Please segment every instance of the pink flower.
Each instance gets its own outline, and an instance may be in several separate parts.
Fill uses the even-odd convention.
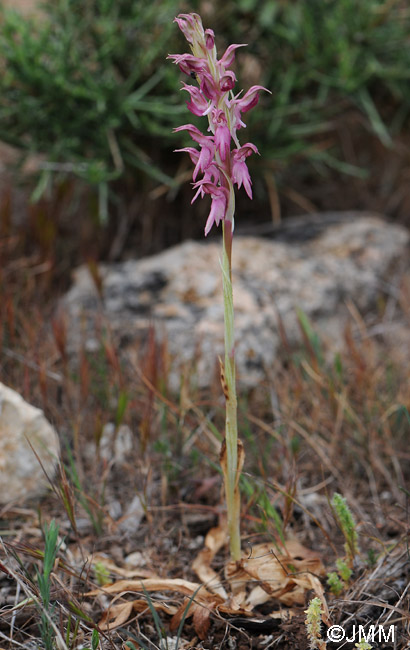
[[[235,85],[236,81],[236,77],[233,71],[227,70],[223,76],[220,81],[220,88],[221,92],[227,92],[233,89]]]
[[[215,37],[214,33],[212,29],[206,29],[205,32],[205,39],[206,47],[208,50],[212,50],[215,44]]]
[[[204,170],[204,174],[203,181],[210,182],[214,184],[220,183],[221,177],[220,171],[216,165],[212,163]],[[195,166],[193,175],[193,179],[195,182],[198,170],[197,166],[200,156],[200,152],[192,147],[186,147],[184,148],[173,150],[176,152],[185,152],[189,153],[192,162]],[[204,196],[204,192],[201,192],[201,195]]]
[[[196,199],[198,195],[210,194],[212,199],[210,212],[205,227],[205,237],[209,233],[213,225],[219,226],[219,224],[225,217],[229,200],[229,191],[224,186],[218,186],[213,183],[203,180],[201,180],[194,184],[194,188],[197,188],[198,190],[192,202]]]
[[[231,135],[224,112],[221,110],[213,109],[212,114],[212,122],[215,128],[215,135],[214,139],[216,148],[218,151],[221,159],[224,163],[226,161],[230,153]]]
[[[259,100],[259,94],[261,90],[265,90],[263,91],[271,92],[262,86],[258,85],[254,85],[249,89],[241,99],[235,100],[236,106],[237,104],[242,112],[246,112],[250,110],[256,106]]]
[[[243,183],[243,185],[248,196],[252,200],[252,191],[251,187],[252,183],[250,177],[248,168],[244,160],[253,153],[259,153],[257,148],[253,143],[248,143],[237,149],[232,150],[232,181],[236,184],[239,190]]]
[[[176,22],[183,33],[187,41],[191,44],[193,44],[195,36],[203,34],[203,30],[202,23],[201,19],[199,15],[195,13],[189,14],[178,14],[180,15],[173,20]]]
[[[234,121],[234,128],[238,129],[246,126],[241,119],[241,112],[247,112],[256,106],[259,100],[259,94],[262,89],[270,94],[270,91],[262,86],[258,85],[254,85],[248,90],[243,97],[239,99],[240,92],[233,100],[230,101],[230,106],[233,113]]]
[[[209,72],[204,71],[200,77],[200,88],[206,97],[210,100],[216,101],[219,96],[219,87],[217,83],[213,77]]]
[[[191,124],[186,124],[173,130],[176,132],[187,129],[193,140],[199,143],[201,147],[198,153],[198,159],[194,170],[193,179],[195,180],[199,172],[204,172],[214,160],[215,152],[215,145],[213,136],[204,136],[198,128]]]
[[[168,55],[167,59],[168,58],[174,60],[174,63],[178,64],[182,72],[183,72],[189,76],[193,73],[195,74],[203,72],[206,69],[207,65],[206,61],[198,58],[190,54],[183,54],[181,55]]]
[[[198,87],[190,85],[183,84],[183,90],[187,91],[190,95],[190,101],[187,102],[187,107],[194,115],[201,116],[205,115],[209,109],[209,105],[208,101]]]

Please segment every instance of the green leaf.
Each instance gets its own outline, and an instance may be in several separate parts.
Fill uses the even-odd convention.
[[[366,88],[362,88],[358,93],[359,103],[365,111],[375,132],[383,144],[387,147],[391,147],[392,143],[391,137],[384,123],[383,122],[371,96]]]
[[[97,629],[94,629],[92,633],[91,645],[91,649],[93,650],[97,650],[99,643],[99,634]]]
[[[50,183],[51,176],[51,172],[45,169],[40,175],[38,182],[30,197],[30,202],[34,203],[38,202],[42,197],[46,191]]]

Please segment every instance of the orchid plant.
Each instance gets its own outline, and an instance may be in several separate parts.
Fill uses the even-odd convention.
[[[251,154],[258,154],[257,146],[249,142],[241,146],[236,132],[245,126],[241,116],[250,110],[258,103],[260,91],[266,90],[263,86],[254,85],[242,96],[242,91],[235,95],[233,90],[237,80],[234,71],[230,69],[234,60],[236,50],[245,44],[231,44],[220,59],[217,58],[214,32],[210,29],[204,30],[199,14],[179,14],[175,20],[190,45],[192,54],[171,54],[167,57],[180,67],[181,71],[196,81],[196,85],[183,83],[182,89],[190,95],[186,106],[195,116],[208,116],[207,134],[202,133],[194,124],[186,124],[176,128],[176,132],[187,131],[199,148],[187,147],[176,150],[188,153],[194,165],[193,177],[195,194],[192,203],[200,196],[211,195],[211,206],[205,229],[206,236],[213,226],[222,223],[223,240],[222,269],[224,308],[225,359],[221,366],[221,379],[226,402],[225,438],[221,450],[221,464],[224,476],[231,558],[236,561],[241,557],[240,535],[240,508],[239,479],[244,457],[241,443],[238,439],[235,360],[234,316],[232,281],[232,243],[234,227],[235,197],[234,186],[243,187],[252,200],[252,184],[246,160]]]

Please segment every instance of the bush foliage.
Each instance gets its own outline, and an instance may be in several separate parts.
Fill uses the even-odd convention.
[[[181,74],[165,57],[168,53],[186,50],[173,18],[180,10],[202,12],[204,23],[223,35],[224,42],[218,43],[220,53],[230,42],[249,43],[249,47],[238,52],[238,77],[243,88],[258,82],[272,90],[272,96],[264,97],[258,110],[249,120],[247,138],[255,141],[264,157],[259,161],[276,171],[301,158],[319,166],[332,166],[346,173],[363,173],[344,160],[337,148],[337,138],[329,137],[352,108],[360,114],[368,130],[373,132],[387,148],[393,137],[409,126],[410,102],[410,11],[404,2],[397,0],[254,0],[238,0],[224,3],[192,1],[189,8],[177,0],[48,0],[42,4],[42,16],[26,18],[13,11],[0,10],[0,139],[26,152],[41,154],[40,179],[34,195],[37,199],[51,181],[61,174],[74,174],[100,189],[100,214],[106,214],[110,186],[130,170],[137,183],[148,177],[171,187],[175,182],[169,159],[171,150],[182,143],[172,135],[172,128],[190,119],[179,91]]]

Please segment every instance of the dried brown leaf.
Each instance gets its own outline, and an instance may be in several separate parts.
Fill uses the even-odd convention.
[[[231,586],[232,592],[245,591],[246,586],[251,586],[253,581],[257,583],[251,591],[248,597],[240,605],[252,608],[273,598],[289,606],[305,603],[306,592],[313,589],[324,603],[325,612],[327,613],[323,592],[319,594],[320,582],[316,576],[324,574],[324,568],[319,558],[311,551],[295,540],[290,540],[286,545],[285,549],[278,551],[269,544],[261,544],[253,548],[251,557],[243,558],[239,564],[230,563],[226,570],[226,576]]]
[[[205,639],[210,625],[210,614],[217,604],[217,601],[211,602],[205,606],[188,599],[185,599],[172,619],[170,625],[171,632],[175,632],[179,626],[183,618],[187,619],[191,617],[193,618],[193,625],[196,633],[201,640]]]
[[[147,599],[136,599],[136,600],[120,603],[110,606],[103,614],[102,618],[99,623],[99,627],[103,630],[111,630],[124,624],[131,616],[134,612],[138,613],[150,610],[146,600]],[[178,610],[175,606],[169,605],[160,601],[152,601],[152,606],[158,611],[162,611],[171,616],[176,614]]]
[[[99,627],[103,630],[113,629],[117,627],[122,625],[127,622],[131,615],[133,610],[133,601],[118,604],[111,606],[104,612],[102,618],[99,623]]]
[[[187,619],[191,617],[193,613],[194,602],[189,600],[190,599],[185,598],[182,604],[178,608],[176,612],[173,616],[170,623],[170,628],[171,632],[175,632],[179,626],[183,617]]]
[[[95,596],[102,593],[111,594],[117,594],[123,592],[140,592],[144,590],[149,591],[170,591],[180,593],[189,597],[195,593],[198,600],[211,600],[215,599],[215,595],[210,593],[207,589],[200,584],[181,579],[172,579],[150,578],[152,579],[132,580],[121,580],[111,584],[89,592],[85,595],[90,596]]]
[[[210,602],[206,607],[196,604],[194,609],[193,616],[193,623],[194,629],[196,633],[201,640],[205,640],[210,624],[210,616],[212,610],[216,604],[216,602]]]
[[[229,596],[221,583],[220,576],[211,568],[211,563],[215,555],[225,543],[227,539],[227,527],[225,522],[219,526],[211,529],[208,533],[205,539],[205,548],[200,551],[192,564],[192,568],[195,572],[202,583],[206,585],[211,592],[219,595],[225,601]]]

